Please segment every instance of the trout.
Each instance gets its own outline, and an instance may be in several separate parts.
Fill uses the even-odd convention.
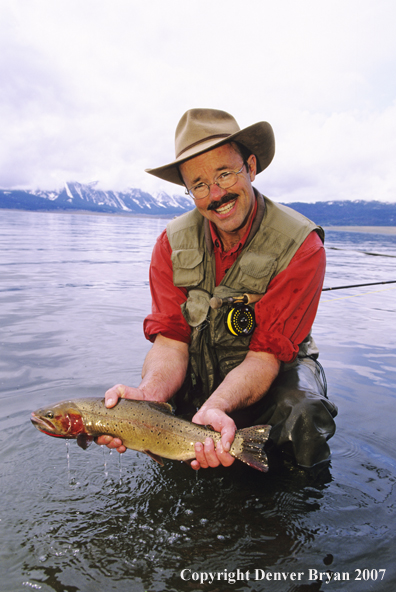
[[[162,457],[174,460],[189,461],[195,458],[194,442],[203,442],[209,436],[217,443],[222,435],[207,426],[198,425],[173,415],[172,405],[164,403],[125,399],[120,399],[115,407],[107,409],[103,398],[82,398],[59,402],[52,406],[40,409],[31,414],[31,421],[38,430],[51,436],[76,440],[82,448],[86,448],[94,438],[103,435],[109,435],[120,438],[126,448],[144,452],[163,466]],[[263,448],[268,438],[271,427],[266,425],[245,428],[237,431],[229,452],[234,457],[265,473],[268,469],[268,460]]]

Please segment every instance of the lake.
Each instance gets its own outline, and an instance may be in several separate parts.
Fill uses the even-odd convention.
[[[30,413],[38,407],[71,397],[100,396],[115,383],[138,385],[143,360],[150,346],[143,337],[142,322],[150,307],[148,268],[154,240],[166,225],[166,219],[74,214],[37,213],[0,210],[0,488],[1,592],[25,592],[30,589],[46,592],[262,591],[297,592],[325,590],[355,592],[369,590],[392,592],[396,589],[395,544],[396,522],[396,454],[394,425],[396,362],[396,284],[382,285],[323,292],[313,332],[326,373],[330,398],[338,405],[337,431],[330,443],[333,457],[329,469],[315,476],[293,467],[263,474],[237,462],[231,467],[195,472],[183,463],[167,461],[162,468],[145,455],[129,450],[122,456],[94,444],[85,452],[74,443],[46,437],[31,426]],[[325,287],[396,280],[396,236],[329,230],[326,234],[327,268]]]

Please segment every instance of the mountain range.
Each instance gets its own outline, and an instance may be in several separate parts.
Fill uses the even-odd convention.
[[[138,189],[131,189],[123,192],[113,191],[104,191],[96,188],[97,183],[83,184],[76,182],[66,183],[60,191],[30,190],[0,190],[0,208],[15,209],[35,211],[83,211],[108,213],[138,214],[171,216],[181,214],[193,208],[192,200],[186,196],[171,196],[162,191],[153,195]]]
[[[152,215],[164,217],[172,217],[191,210],[194,206],[190,198],[186,196],[170,195],[162,191],[152,195],[139,189],[130,189],[122,192],[116,191],[104,191],[97,188],[97,182],[84,185],[77,182],[68,182],[60,191],[30,190],[0,190],[0,209],[12,209],[34,211],[83,211],[113,214],[146,215]],[[310,203],[297,202],[286,204],[322,226],[396,226],[396,203],[388,203],[373,201],[353,200],[355,201],[330,201]]]

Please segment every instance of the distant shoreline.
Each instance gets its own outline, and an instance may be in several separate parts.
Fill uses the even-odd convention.
[[[3,211],[40,214],[58,214],[87,215],[100,216],[123,217],[125,218],[132,217],[155,219],[163,218],[164,219],[171,219],[182,214],[151,214],[145,213],[141,214],[137,213],[111,212],[104,212],[85,210],[64,210],[60,209],[48,210],[26,210],[19,208],[0,208],[0,213]]]
[[[357,232],[373,234],[377,234],[396,235],[396,226],[327,226],[323,228],[326,231],[332,231]]]
[[[140,214],[135,213],[113,212],[102,212],[87,210],[64,210],[60,209],[48,210],[26,210],[19,208],[0,208],[0,211],[8,211],[25,213],[52,214],[65,214],[84,215],[120,217],[128,218],[129,217],[134,217],[154,219],[171,219],[182,214],[150,214],[146,213]],[[396,226],[324,226],[323,227],[325,231],[365,233],[373,234],[396,235]]]

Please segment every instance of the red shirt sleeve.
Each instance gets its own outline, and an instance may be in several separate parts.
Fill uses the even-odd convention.
[[[166,233],[165,229],[157,240],[153,250],[149,275],[151,295],[152,297],[152,313],[146,317],[143,324],[143,328],[145,336],[149,341],[154,341],[156,335],[160,333],[165,337],[186,343],[190,343],[190,334],[191,330],[182,313],[180,308],[181,304],[185,302],[187,297],[187,289],[175,287],[173,283],[173,271],[171,259],[171,255],[172,251]]]
[[[308,334],[312,326],[318,306],[324,279],[326,258],[323,244],[316,232],[312,232],[300,247],[285,270],[277,275],[271,282],[265,295],[255,306],[256,321],[257,325],[250,343],[250,350],[275,354],[277,359],[284,362],[292,362],[298,354],[298,347]]]

